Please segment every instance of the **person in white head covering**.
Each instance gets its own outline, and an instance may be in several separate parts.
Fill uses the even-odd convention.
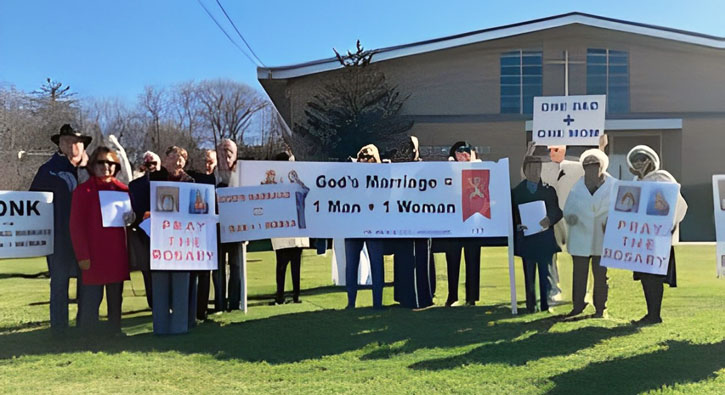
[[[639,320],[633,322],[638,325],[648,325],[661,323],[661,307],[663,295],[663,285],[666,281],[670,287],[676,287],[676,269],[674,248],[671,247],[670,258],[666,275],[659,275],[636,272],[632,273],[635,281],[640,279],[647,306],[647,314]],[[639,145],[632,148],[627,155],[627,162],[630,172],[635,175],[635,181],[678,182],[669,172],[660,169],[660,160],[657,154],[651,147],[644,145]],[[676,228],[685,217],[688,205],[680,193],[676,206],[674,226],[672,230],[674,242]]]
[[[607,155],[599,149],[590,149],[581,154],[580,161],[585,174],[574,185],[569,194],[564,207],[564,216],[569,230],[566,244],[573,260],[573,285],[572,294],[573,310],[567,315],[574,316],[582,313],[586,306],[585,298],[590,260],[594,279],[594,293],[595,317],[603,317],[605,313],[608,290],[607,277],[607,268],[600,265],[604,234],[609,208],[611,191],[615,181],[612,176],[606,172],[609,162]]]

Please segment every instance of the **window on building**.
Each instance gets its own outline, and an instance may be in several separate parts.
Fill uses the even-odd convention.
[[[500,60],[500,113],[529,114],[533,114],[533,97],[542,95],[542,51],[534,51],[519,50],[502,53]]]
[[[587,49],[587,94],[607,94],[607,112],[612,113],[624,113],[629,112],[629,82],[628,59],[628,52],[624,51],[618,51],[607,49]]]

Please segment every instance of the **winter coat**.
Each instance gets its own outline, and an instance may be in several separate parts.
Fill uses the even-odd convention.
[[[297,247],[304,248],[309,248],[309,238],[303,237],[299,238],[272,238],[271,241],[273,250],[278,250]]]
[[[103,182],[99,177],[92,177],[74,191],[71,208],[70,229],[73,247],[78,261],[90,259],[90,269],[83,270],[82,279],[84,285],[99,285],[122,282],[129,279],[128,255],[126,245],[125,227],[103,227],[99,196],[99,191],[113,191],[128,192],[128,188],[122,183],[114,178],[109,182]]]
[[[553,226],[562,219],[562,212],[558,204],[558,200],[556,192],[554,188],[540,181],[537,186],[537,190],[532,194],[527,187],[527,181],[524,180],[512,190],[512,205],[515,234],[514,250],[516,255],[523,258],[536,259],[552,255],[557,252],[561,251],[555,239]],[[524,236],[522,231],[515,230],[521,222],[518,206],[522,204],[541,200],[544,201],[546,208],[546,214],[550,221],[550,227],[543,231],[529,236]]]
[[[572,215],[577,217],[575,225],[567,222],[568,228],[567,248],[570,255],[583,257],[594,256],[601,256],[602,252],[604,234],[603,225],[606,224],[610,202],[610,196],[616,180],[608,174],[604,172],[604,182],[592,195],[586,187],[583,177],[575,184],[570,192],[563,210],[565,220]]]
[[[72,273],[76,273],[77,267],[69,230],[72,195],[78,184],[77,168],[71,164],[67,157],[58,151],[46,162],[40,167],[34,178],[30,187],[31,191],[53,192],[54,236],[54,262],[63,262],[69,265]]]

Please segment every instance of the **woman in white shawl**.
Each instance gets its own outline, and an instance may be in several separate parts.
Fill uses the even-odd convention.
[[[659,275],[637,272],[633,273],[634,280],[640,280],[641,282],[647,306],[647,314],[639,320],[633,322],[638,325],[649,325],[663,322],[660,315],[663,296],[663,284],[667,283],[671,288],[677,286],[674,248],[671,246],[670,258],[666,275]],[[645,145],[638,145],[631,149],[627,156],[627,162],[631,173],[635,175],[635,181],[648,181],[677,183],[676,179],[668,172],[660,169],[660,159],[653,149]],[[675,210],[675,218],[672,231],[673,235],[673,241],[676,241],[674,235],[678,225],[684,219],[688,206],[681,194],[679,194]]]
[[[567,315],[574,316],[582,313],[586,305],[585,298],[590,260],[594,279],[594,293],[593,298],[596,311],[594,317],[603,317],[605,313],[608,290],[607,277],[607,268],[600,265],[604,233],[610,202],[610,194],[615,181],[613,177],[606,172],[609,162],[607,155],[599,149],[591,149],[584,152],[580,158],[585,174],[574,185],[567,199],[563,212],[569,229],[567,237],[568,252],[572,255],[573,263],[573,288],[572,292],[573,310]]]

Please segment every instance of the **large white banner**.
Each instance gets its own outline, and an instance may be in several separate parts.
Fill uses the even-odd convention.
[[[238,214],[232,215],[221,214],[221,225],[225,228],[232,226],[243,231],[227,232],[226,240],[250,240],[256,238],[283,237],[293,236],[351,238],[505,237],[509,235],[511,212],[508,158],[495,162],[420,162],[385,164],[318,162],[241,161],[240,185],[268,189],[252,189],[230,192],[247,196],[243,202],[237,197]],[[265,194],[258,199],[250,199],[248,195]],[[283,199],[275,197],[280,193],[284,193]],[[254,232],[243,229],[248,229],[255,224]],[[223,205],[232,204],[225,199]]]
[[[725,175],[713,175],[713,189],[714,215],[716,231],[716,237],[717,245],[716,249],[717,269],[717,276],[721,278],[725,278]]]
[[[680,186],[675,183],[618,181],[613,190],[605,233],[601,263],[604,266],[661,275],[666,275],[669,261],[676,207]]]
[[[150,250],[151,258],[150,265],[152,270],[217,270],[217,255],[215,193],[213,185],[175,182],[150,182],[151,193],[150,197],[151,207],[151,246]]]
[[[0,258],[21,258],[43,256],[53,253],[54,228],[53,213],[53,194],[49,192],[34,192],[0,191]]]
[[[594,146],[598,145],[599,138],[604,132],[606,99],[606,95],[588,95],[584,96],[547,96],[534,98],[534,105],[532,135],[532,140],[538,145],[573,145]]]

